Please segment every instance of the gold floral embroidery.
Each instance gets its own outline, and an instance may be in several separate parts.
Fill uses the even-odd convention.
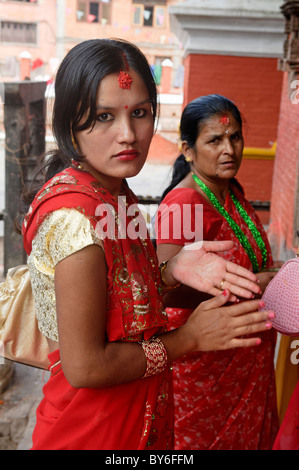
[[[32,251],[28,259],[32,287],[36,308],[36,314],[39,328],[43,334],[53,341],[58,341],[58,335],[54,281],[55,265],[64,258],[77,251],[91,244],[97,244],[103,248],[103,242],[97,238],[94,230],[88,219],[78,211],[74,209],[63,209],[52,213],[42,222],[32,244]]]

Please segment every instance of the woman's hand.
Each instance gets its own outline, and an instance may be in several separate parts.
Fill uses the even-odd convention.
[[[177,255],[170,259],[164,272],[164,277],[168,286],[174,285],[178,282],[195,289],[209,294],[215,296],[219,294],[222,290],[228,289],[233,295],[229,300],[235,300],[235,296],[250,299],[255,295],[261,295],[261,290],[258,284],[258,280],[257,276],[248,270],[224,259],[214,253],[231,249],[233,242],[229,241],[204,241],[195,243],[183,247]]]
[[[268,270],[262,271],[264,272],[257,273],[257,275],[262,293],[264,293],[264,292],[266,288],[269,283],[277,273],[284,263],[283,261],[277,260],[279,261],[274,261],[272,267]]]
[[[259,300],[246,301],[235,305],[223,306],[229,296],[229,292],[226,291],[214,298],[202,303],[193,313],[190,317],[190,330],[198,329],[196,330],[202,332],[198,338],[198,350],[203,351],[218,350],[222,350],[239,347],[248,347],[258,345],[261,341],[258,336],[248,338],[243,336],[253,335],[272,328],[271,319],[275,318],[274,312],[263,312],[259,310],[262,306]]]
[[[261,342],[260,336],[256,334],[273,328],[271,321],[275,316],[274,312],[268,311],[260,311],[264,306],[261,300],[254,300],[241,302],[233,305],[224,306],[230,297],[230,293],[226,290],[221,294],[207,301],[201,303],[193,312],[186,323],[178,328],[160,336],[167,350],[168,358],[170,362],[185,354],[191,353],[197,351],[207,351],[224,350],[233,348],[258,346]]]
[[[263,272],[257,273],[258,281],[259,279],[259,284],[261,289],[261,293],[264,293],[265,290],[270,281],[271,281],[276,274],[276,272],[270,271],[267,271]]]

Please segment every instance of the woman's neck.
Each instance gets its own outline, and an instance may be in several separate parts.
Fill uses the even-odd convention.
[[[192,188],[196,190],[206,197],[207,197],[203,190],[199,186],[193,178],[192,174],[194,173],[212,192],[221,204],[224,206],[227,195],[229,189],[230,181],[229,179],[211,178],[204,177],[196,172],[197,171],[192,170],[189,175],[190,181],[192,185]]]
[[[105,190],[107,190],[113,197],[117,199],[121,191],[122,182],[123,181],[117,178],[105,178],[90,165],[86,162],[85,161],[80,164],[80,169],[87,172],[95,178]]]

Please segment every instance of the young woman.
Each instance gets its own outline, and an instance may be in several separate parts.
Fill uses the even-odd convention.
[[[271,269],[273,265],[270,247],[262,225],[250,204],[245,198],[243,190],[235,178],[242,161],[243,145],[242,120],[239,110],[230,100],[218,95],[207,95],[192,101],[184,110],[181,120],[182,155],[175,161],[173,178],[170,187],[165,190],[156,220],[157,250],[159,260],[164,261],[178,254],[183,246],[201,238],[205,240],[233,240],[233,246],[221,254],[225,259],[256,272],[262,291],[275,273]],[[189,354],[176,361],[174,365],[175,420],[176,449],[271,449],[277,429],[277,416],[274,371],[275,332],[271,330],[262,333],[260,347],[234,350],[203,352]],[[167,302],[172,308],[167,309],[171,329],[184,325],[193,309],[204,298],[204,294],[183,286],[175,292],[168,294]],[[191,207],[191,212],[188,231],[183,220],[184,207]],[[196,208],[202,208],[203,224],[196,227]],[[223,289],[228,288],[224,277],[219,286]],[[171,229],[165,225],[165,220],[173,220]]]
[[[226,278],[228,287],[234,296],[242,294],[249,299],[260,290],[252,273],[220,258],[213,251],[227,249],[232,243],[194,245],[192,250],[185,250],[159,270],[155,252],[136,209],[136,198],[128,187],[126,179],[137,174],[144,164],[153,133],[157,107],[156,89],[146,58],[134,45],[120,40],[91,40],[79,44],[70,51],[62,62],[56,77],[53,129],[57,142],[57,150],[45,158],[45,182],[35,195],[27,198],[31,204],[23,225],[24,245],[29,256],[28,261],[39,326],[51,345],[51,376],[44,388],[44,397],[37,411],[37,421],[33,436],[33,449],[167,449],[173,447],[173,416],[171,362],[182,355],[191,351],[253,345],[259,341],[255,334],[266,329],[269,312],[259,312],[259,300],[248,301],[241,305],[223,306],[231,295],[227,292],[198,307],[185,325],[176,331],[166,333],[167,318],[162,303],[163,289],[174,287],[180,282],[219,295],[219,279]],[[254,333],[253,338],[241,338],[248,333]]]

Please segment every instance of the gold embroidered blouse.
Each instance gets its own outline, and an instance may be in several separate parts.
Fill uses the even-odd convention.
[[[87,217],[75,209],[61,209],[53,212],[46,218],[40,226],[32,244],[32,250],[28,259],[28,265],[30,273],[32,288],[36,309],[36,313],[39,329],[46,337],[54,341],[58,342],[58,334],[54,280],[55,266],[63,259],[87,246],[95,244],[100,246],[104,249],[103,241],[99,238]]]

